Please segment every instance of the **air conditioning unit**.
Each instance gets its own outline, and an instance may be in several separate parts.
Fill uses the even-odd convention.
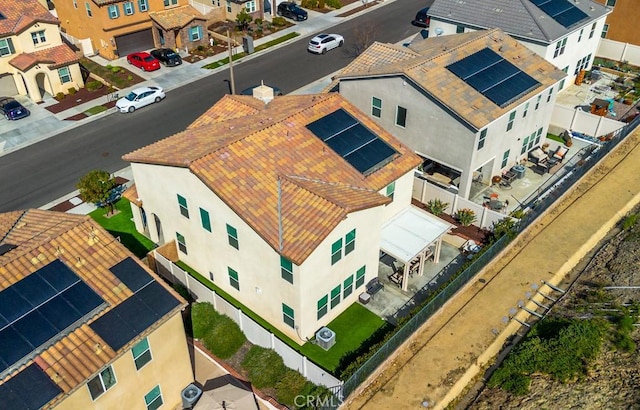
[[[326,327],[322,327],[316,334],[316,340],[317,344],[325,350],[328,350],[335,344],[336,340],[335,341],[336,336],[335,332],[330,329]]]
[[[182,390],[181,394],[182,400],[182,409],[192,409],[201,396],[202,395],[202,391],[199,387],[192,383]]]

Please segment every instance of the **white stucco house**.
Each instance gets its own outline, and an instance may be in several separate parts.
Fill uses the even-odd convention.
[[[550,63],[499,29],[494,29],[424,39],[419,36],[406,47],[379,43],[373,45],[335,76],[331,90],[336,90],[370,117],[425,159],[422,170],[427,171],[443,189],[451,190],[468,199],[473,179],[489,184],[493,176],[501,176],[526,157],[528,152],[544,143],[559,84],[566,75]],[[434,172],[439,167],[447,171]]]
[[[413,172],[422,160],[409,148],[339,94],[273,96],[273,91],[265,101],[249,96],[226,95],[184,131],[123,156],[131,164],[135,182],[134,217],[138,230],[160,244],[176,240],[179,258],[301,345],[358,299],[368,281],[377,276],[384,225],[388,227],[385,243],[396,238],[401,229],[391,230],[388,225],[399,220],[407,221],[406,214],[423,212],[411,206]],[[417,246],[418,254],[434,241]]]
[[[508,1],[486,0],[463,1],[455,0],[435,0],[428,13],[431,19],[429,30],[429,37],[434,37],[479,30],[499,28],[548,61],[569,75],[562,85],[561,90],[572,83],[581,70],[590,70],[595,56],[607,16],[613,10],[590,0],[512,0]]]

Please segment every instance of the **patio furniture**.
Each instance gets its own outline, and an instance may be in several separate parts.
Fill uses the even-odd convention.
[[[528,157],[530,162],[537,165],[540,161],[545,161],[549,158],[548,157],[547,153],[543,151],[540,147],[537,147],[537,148],[529,152]]]
[[[551,156],[550,157],[557,160],[561,162],[563,161],[567,154],[569,149],[563,146],[558,146]]]
[[[380,282],[378,278],[377,277],[372,279],[367,283],[366,288],[368,294],[372,296],[376,294],[378,292],[384,289],[384,285]]]
[[[512,181],[517,178],[518,175],[517,172],[516,172],[512,170],[508,170],[510,171],[505,172],[502,177],[502,180],[510,183]]]
[[[369,293],[365,292],[364,292],[359,295],[359,302],[364,305],[368,304],[371,298],[371,296]]]
[[[477,244],[474,240],[468,239],[461,247],[461,251],[465,254],[474,254],[480,251],[481,247],[481,246]]]

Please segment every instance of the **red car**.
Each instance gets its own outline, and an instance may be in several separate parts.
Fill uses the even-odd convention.
[[[127,55],[127,62],[145,71],[152,71],[160,69],[160,62],[150,54],[146,52],[138,52]]]

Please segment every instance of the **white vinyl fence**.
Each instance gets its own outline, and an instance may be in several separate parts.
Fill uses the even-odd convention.
[[[632,44],[619,42],[617,41],[606,39],[601,39],[596,54],[597,57],[607,58],[608,59],[621,62],[625,62],[633,65],[640,66],[640,46]]]
[[[207,4],[201,1],[195,0],[189,0],[189,4],[194,8],[200,12],[201,14],[205,15],[214,10],[216,8],[211,6],[211,3]]]
[[[561,129],[570,129],[595,138],[614,132],[624,127],[625,123],[605,117],[592,114],[575,108],[563,106],[556,104],[552,113],[550,124]]]
[[[307,379],[312,382],[329,388],[339,386],[342,382],[294,350],[270,332],[254,321],[239,309],[235,307],[180,268],[154,250],[154,257],[158,266],[158,273],[172,283],[178,282],[185,286],[198,302],[208,302],[212,304],[217,312],[228,316],[235,321],[251,343],[274,350],[282,357],[285,365],[290,368],[298,371]]]

